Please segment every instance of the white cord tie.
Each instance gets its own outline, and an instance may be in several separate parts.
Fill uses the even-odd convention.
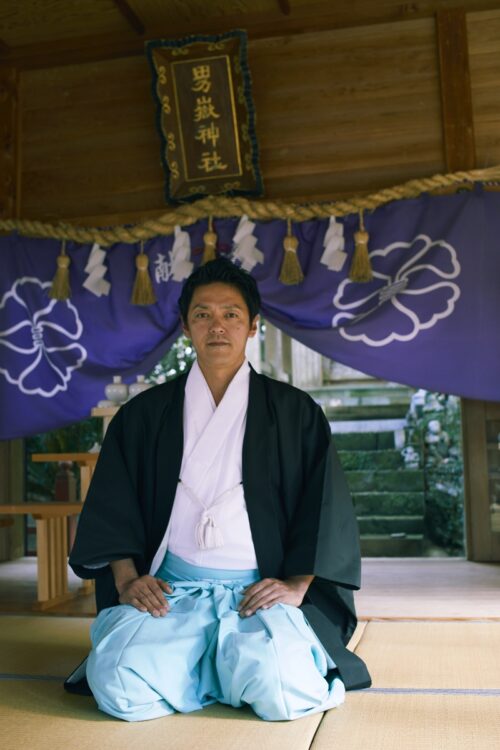
[[[180,479],[180,481],[189,497],[203,508],[200,519],[195,529],[196,542],[199,549],[205,550],[217,548],[224,546],[224,539],[221,529],[216,525],[215,520],[210,511],[196,494]],[[220,501],[226,495],[233,492],[241,483],[238,484],[222,493],[214,501],[211,507],[222,504]]]

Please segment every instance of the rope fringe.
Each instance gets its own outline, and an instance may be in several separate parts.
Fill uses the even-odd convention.
[[[291,219],[296,222],[333,216],[344,216],[364,210],[372,210],[392,201],[417,197],[423,193],[440,191],[473,183],[500,180],[500,165],[488,169],[465,171],[412,180],[401,185],[379,191],[371,195],[338,202],[298,204],[279,201],[260,201],[239,197],[208,197],[191,204],[183,204],[155,219],[151,219],[133,226],[118,226],[105,229],[77,227],[66,223],[51,224],[39,221],[8,219],[0,220],[0,231],[10,232],[15,231],[26,236],[69,240],[83,244],[98,243],[102,248],[118,242],[132,244],[159,236],[165,236],[173,233],[176,225],[189,226],[212,215],[222,218],[246,215],[252,220]]]

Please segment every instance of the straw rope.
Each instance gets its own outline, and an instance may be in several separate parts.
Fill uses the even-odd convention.
[[[340,217],[363,210],[373,210],[392,201],[417,197],[425,192],[433,192],[462,185],[466,183],[493,181],[500,179],[500,165],[492,168],[457,172],[420,179],[413,179],[403,184],[382,190],[367,196],[355,197],[349,200],[332,202],[299,204],[280,201],[264,201],[252,200],[241,197],[208,197],[191,204],[185,204],[168,211],[158,218],[147,220],[132,227],[118,226],[105,229],[79,227],[63,222],[52,224],[36,220],[10,219],[0,220],[0,231],[16,231],[25,236],[75,241],[83,244],[96,243],[104,247],[117,242],[134,243],[157,236],[172,234],[176,225],[188,226],[211,216],[221,218],[247,215],[250,219],[262,221],[276,219],[302,221],[318,218]]]

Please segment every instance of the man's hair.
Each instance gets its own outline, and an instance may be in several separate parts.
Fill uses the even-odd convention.
[[[200,266],[189,276],[184,285],[178,301],[179,308],[183,321],[187,321],[189,307],[196,288],[214,283],[222,283],[232,286],[240,292],[245,302],[249,312],[250,322],[258,315],[261,303],[260,295],[254,278],[246,271],[236,266],[229,259],[221,257]]]

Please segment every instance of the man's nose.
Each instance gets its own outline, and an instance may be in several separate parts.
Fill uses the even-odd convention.
[[[222,316],[215,314],[212,319],[211,322],[210,327],[210,331],[217,332],[222,332],[224,329],[224,320]]]

